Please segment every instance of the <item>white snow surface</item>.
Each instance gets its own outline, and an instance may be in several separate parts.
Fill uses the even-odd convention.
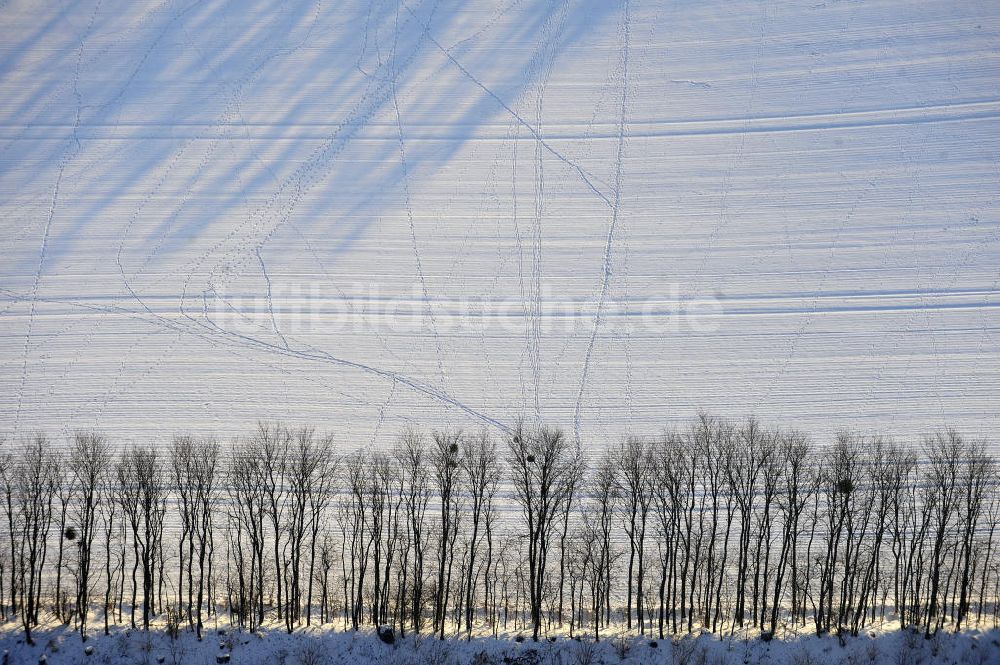
[[[648,0],[344,1],[0,1],[0,337],[0,431],[17,436],[42,428],[59,437],[82,427],[100,427],[118,441],[162,439],[179,432],[232,437],[268,417],[335,430],[342,446],[385,445],[407,426],[504,429],[520,418],[563,426],[591,451],[629,432],[655,433],[702,410],[798,427],[825,441],[841,427],[914,437],[946,424],[977,435],[995,434],[1000,418],[999,262],[1000,258],[1000,3],[905,0],[668,2]]]
[[[148,633],[116,627],[105,637],[102,629],[94,630],[85,644],[68,628],[50,628],[38,631],[35,647],[26,645],[16,629],[0,628],[0,653],[7,651],[11,665],[35,665],[44,654],[46,665],[76,665],[80,663],[123,665],[163,663],[167,665],[213,665],[219,655],[228,655],[230,665],[550,665],[684,664],[737,665],[764,663],[779,665],[991,665],[1000,662],[1000,636],[996,630],[983,633],[975,630],[959,634],[941,633],[926,641],[922,634],[898,631],[843,638],[807,636],[764,642],[755,637],[727,637],[719,639],[708,634],[663,640],[647,637],[605,636],[599,643],[586,636],[579,641],[565,637],[533,643],[529,638],[517,643],[514,634],[505,634],[498,639],[475,637],[468,642],[458,637],[442,641],[432,636],[407,636],[387,646],[369,631],[343,632],[316,627],[287,635],[279,629],[248,633],[224,629],[221,634],[207,628],[201,643],[185,628],[174,641],[159,629]],[[84,653],[85,645],[93,649],[89,655]]]

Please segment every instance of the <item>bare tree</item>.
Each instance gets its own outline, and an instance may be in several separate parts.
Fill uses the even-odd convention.
[[[667,629],[669,607],[670,621],[675,632],[677,620],[675,598],[677,564],[680,535],[680,517],[683,505],[681,468],[685,466],[682,462],[684,447],[682,438],[672,431],[657,441],[657,455],[659,463],[656,467],[656,476],[653,483],[654,502],[657,521],[660,571],[658,625],[659,636],[663,638]],[[598,479],[605,474],[599,471]]]
[[[289,450],[293,436],[292,432],[280,424],[258,423],[257,429],[249,443],[251,451],[258,459],[259,478],[266,501],[267,515],[270,519],[273,550],[274,580],[277,597],[276,606],[279,622],[283,617],[283,593],[284,561],[281,554],[288,496],[286,478]]]
[[[177,598],[176,604],[179,615],[185,605],[184,600],[185,576],[187,579],[187,616],[189,625],[194,625],[193,606],[193,567],[195,540],[194,529],[198,504],[195,495],[196,476],[194,456],[195,445],[193,438],[189,436],[174,437],[170,451],[170,462],[171,478],[179,509],[180,529],[178,544]]]
[[[24,443],[22,457],[14,463],[14,508],[16,512],[18,567],[22,584],[18,587],[21,594],[19,604],[26,643],[33,645],[32,627],[38,625],[41,587],[46,560],[48,539],[53,517],[53,499],[56,491],[58,468],[49,440],[42,434],[37,434]]]
[[[120,495],[114,475],[110,472],[117,467],[117,461],[109,459],[99,490],[101,498],[99,502],[102,530],[104,541],[105,569],[104,620],[104,634],[109,635],[112,609],[117,605],[111,601],[115,594],[116,580],[121,584],[124,570],[124,550],[118,550],[116,536],[123,531],[120,521],[116,521]],[[120,602],[117,606],[120,618]],[[124,549],[124,541],[120,544]]]
[[[782,489],[776,499],[782,519],[781,547],[776,563],[769,631],[773,636],[776,630],[783,592],[786,570],[791,569],[790,575],[791,587],[790,611],[794,620],[798,598],[797,552],[801,526],[801,518],[815,487],[810,445],[806,437],[796,432],[786,432],[780,436],[779,455],[782,465],[781,477]]]
[[[617,468],[616,478],[621,501],[619,505],[623,513],[625,532],[629,542],[626,594],[626,627],[631,630],[633,609],[641,632],[646,631],[643,616],[643,595],[645,539],[649,512],[653,495],[651,486],[652,466],[651,448],[644,439],[631,435],[620,446],[615,457]]]
[[[195,603],[195,625],[198,638],[201,639],[204,624],[202,612],[207,590],[209,599],[211,599],[210,587],[212,578],[212,556],[214,552],[214,509],[219,499],[218,483],[219,445],[213,440],[202,440],[195,445],[192,468],[194,490],[193,501],[194,506],[192,523],[194,551],[198,564],[197,580],[195,584],[197,588]],[[189,593],[192,586],[189,574]]]
[[[587,631],[598,640],[616,618],[643,634],[657,621],[659,635],[694,631],[696,622],[713,631],[760,625],[773,635],[785,621],[803,625],[811,608],[817,632],[859,633],[873,622],[894,618],[929,635],[949,625],[959,631],[991,610],[1000,582],[994,539],[1000,519],[1000,487],[994,478],[996,464],[985,443],[944,429],[924,441],[922,457],[887,438],[844,432],[819,456],[802,433],[767,428],[752,418],[738,425],[700,413],[689,428],[654,439],[630,438],[601,456],[587,476],[581,451],[557,429],[516,427],[504,444],[503,474],[495,440],[485,430],[473,436],[437,431],[428,442],[416,431],[405,432],[391,451],[358,450],[343,461],[343,489],[332,437],[266,424],[221,456],[213,440],[177,436],[166,460],[149,447],[132,447],[114,459],[107,441],[94,432],[79,432],[61,455],[41,433],[0,454],[0,486],[10,551],[0,567],[0,597],[17,615],[30,642],[44,602],[86,639],[92,597],[103,580],[104,626],[122,622],[131,572],[131,624],[148,629],[156,612],[182,612],[201,638],[204,618],[216,612],[216,583],[222,582],[231,623],[256,631],[272,609],[288,631],[311,620],[314,609],[324,624],[343,614],[345,628],[384,624],[419,631],[433,607],[433,635],[443,638],[450,624],[469,639],[475,626],[542,634],[568,619],[570,634]],[[63,571],[72,577],[74,591],[62,590]],[[224,547],[216,548],[215,529],[225,528]]]
[[[861,540],[855,547],[855,581],[851,590],[851,602],[845,604],[850,615],[850,605],[854,605],[853,616],[849,616],[852,634],[857,635],[865,622],[869,606],[875,601],[880,582],[883,547],[894,500],[898,493],[895,474],[896,462],[901,452],[895,444],[880,437],[874,437],[867,442],[869,465],[866,509],[860,512],[867,517],[868,528],[862,531]],[[862,551],[866,559],[858,564]]]
[[[755,418],[750,417],[736,432],[737,444],[735,450],[734,463],[731,467],[730,484],[740,516],[740,528],[738,544],[737,565],[735,625],[743,626],[746,613],[746,595],[750,564],[752,530],[755,507],[758,496],[757,492],[759,476],[766,460],[767,440],[769,435]]]
[[[817,635],[825,633],[835,626],[839,632],[844,630],[848,611],[853,602],[858,559],[870,515],[870,503],[864,496],[866,486],[870,490],[870,463],[863,451],[862,440],[850,432],[841,432],[838,436],[822,475],[826,501],[825,520],[825,551],[820,570],[819,605],[816,620]]]
[[[759,628],[764,628],[767,609],[767,588],[769,583],[773,516],[772,508],[777,493],[781,470],[781,465],[777,457],[777,433],[768,431],[762,439],[758,454],[760,466],[759,483],[757,490],[760,496],[760,506],[754,524],[756,539],[754,556],[751,604],[752,614]]]
[[[612,567],[615,557],[612,541],[612,536],[619,497],[614,455],[606,455],[602,457],[597,469],[589,485],[589,500],[584,504],[586,532],[584,537],[594,544],[594,550],[589,552],[584,567],[590,567],[591,605],[594,639],[599,642],[601,627],[610,623],[610,611],[612,584]],[[662,631],[662,610],[661,612],[661,633]]]
[[[74,445],[70,460],[70,470],[79,494],[74,520],[79,525],[76,574],[76,595],[75,602],[78,628],[82,641],[87,639],[86,627],[93,581],[91,575],[93,556],[93,544],[98,528],[98,508],[103,495],[102,488],[111,465],[111,450],[103,436],[94,432],[77,432],[74,438]]]
[[[76,490],[75,479],[64,463],[63,456],[53,451],[51,455],[52,460],[55,465],[55,489],[57,504],[57,546],[55,568],[55,616],[65,623],[69,622],[66,604],[66,593],[63,589],[63,570],[67,562],[65,554],[66,545],[76,546],[77,528],[68,526],[69,512]]]
[[[251,441],[243,445],[236,444],[231,451],[230,479],[227,487],[230,531],[228,559],[232,560],[236,578],[236,588],[230,583],[229,604],[231,613],[235,615],[240,626],[246,625],[252,631],[264,620],[264,581],[265,519],[267,512],[266,494],[262,481],[261,459],[256,454]]]
[[[340,517],[344,531],[343,544],[346,556],[344,572],[345,602],[349,607],[348,613],[353,629],[358,630],[362,620],[364,583],[369,560],[370,540],[366,540],[366,525],[370,522],[368,501],[369,483],[369,467],[364,450],[358,450],[347,458],[345,465],[348,495],[343,505]],[[348,561],[350,565],[349,572],[346,566]],[[348,585],[351,591],[347,595]]]
[[[582,469],[582,457],[579,448],[570,443],[561,430],[545,428],[529,433],[520,424],[509,439],[507,461],[511,469],[514,499],[521,509],[527,530],[529,575],[528,590],[533,640],[538,641],[542,620],[542,604],[547,573],[548,557],[557,520],[565,505],[569,501]]]
[[[929,575],[929,597],[926,618],[925,636],[929,636],[939,628],[943,618],[940,608],[941,576],[944,567],[948,532],[952,528],[960,507],[959,475],[964,451],[964,440],[954,429],[936,433],[925,441],[925,452],[928,462],[926,478],[930,494],[928,498],[932,506],[933,536]]]
[[[365,476],[365,489],[369,519],[367,523],[367,545],[371,571],[370,618],[371,624],[377,626],[382,622],[383,610],[382,604],[384,580],[382,579],[385,556],[386,533],[391,519],[391,484],[388,479],[386,456],[377,451],[368,455],[368,465]]]
[[[137,599],[135,575],[138,567],[142,568],[142,625],[144,630],[148,630],[151,616],[156,612],[154,608],[158,557],[161,543],[163,520],[167,499],[162,467],[155,449],[134,447],[125,453],[118,466],[118,481],[122,494],[121,504],[129,521],[135,556],[133,568],[132,622],[135,626],[135,610]]]
[[[460,516],[460,497],[458,482],[460,475],[459,465],[462,436],[461,431],[453,432],[434,432],[430,457],[435,485],[440,503],[440,529],[437,560],[438,570],[436,591],[434,624],[441,640],[445,638],[445,626],[451,574],[454,561],[454,547]]]
[[[887,481],[896,491],[891,494],[890,517],[888,524],[893,560],[893,579],[894,603],[898,613],[901,626],[907,626],[910,558],[908,554],[913,548],[912,544],[918,536],[916,503],[920,494],[917,485],[917,457],[911,452],[900,449],[898,453],[892,457]]]
[[[18,609],[19,585],[19,572],[16,523],[17,517],[15,502],[17,483],[16,465],[12,454],[5,449],[0,455],[0,482],[2,482],[3,498],[3,507],[6,519],[6,523],[9,546],[10,568],[9,594],[10,602],[9,609],[11,613],[17,613]],[[6,440],[0,439],[0,444],[5,444]]]
[[[313,554],[309,561],[307,584],[311,585],[316,535],[321,514],[321,508],[328,492],[330,453],[327,439],[317,439],[312,428],[301,428],[296,433],[287,461],[287,475],[289,502],[287,511],[289,559],[288,563],[289,581],[285,619],[286,629],[290,634],[298,622],[302,612],[303,594],[301,582],[301,575],[304,565],[302,559],[306,538],[310,536],[310,550]],[[311,602],[311,591],[307,599]]]
[[[703,607],[703,625],[712,626],[715,595],[718,581],[722,578],[724,571],[724,564],[720,559],[720,542],[721,514],[726,478],[726,436],[728,432],[726,425],[704,413],[700,413],[695,427],[694,438],[695,444],[703,449],[704,468],[703,479],[703,490],[706,497],[708,521],[705,561],[704,588],[701,595]]]
[[[404,560],[412,558],[412,568],[403,567],[400,587],[405,598],[408,594],[410,623],[413,630],[419,632],[422,627],[422,614],[424,602],[424,585],[427,538],[427,513],[431,492],[427,458],[429,454],[423,439],[419,432],[409,431],[402,435],[398,444],[397,455],[401,462],[401,473],[403,480],[404,506],[407,529],[407,550],[404,556]],[[410,593],[405,593],[409,583]]]
[[[307,505],[309,512],[310,536],[310,553],[306,610],[306,626],[311,624],[313,597],[313,583],[315,575],[317,552],[320,532],[325,526],[324,515],[328,508],[336,491],[338,478],[339,460],[333,449],[333,440],[331,436],[325,436],[318,440],[314,452],[316,460],[314,471],[307,498]],[[323,592],[326,592],[325,580]],[[324,545],[328,538],[324,538]]]
[[[476,588],[476,556],[488,521],[492,512],[493,502],[501,476],[498,461],[496,445],[488,431],[484,429],[477,437],[468,437],[464,439],[461,460],[461,465],[467,492],[470,498],[470,515],[472,523],[472,530],[465,574],[465,623],[467,636],[471,641],[472,629],[474,592]],[[487,559],[487,571],[490,563]]]
[[[977,440],[968,443],[963,452],[958,480],[962,497],[960,508],[959,523],[961,543],[959,553],[961,569],[960,594],[955,620],[955,632],[960,631],[969,609],[973,578],[974,538],[979,528],[988,496],[989,484],[995,472],[995,464],[992,458],[987,454],[985,441]]]

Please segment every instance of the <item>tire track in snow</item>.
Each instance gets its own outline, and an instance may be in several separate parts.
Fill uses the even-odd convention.
[[[622,45],[622,66],[620,116],[610,222],[605,244],[600,287],[594,320],[584,359],[574,410],[574,434],[577,445],[581,445],[580,428],[581,408],[593,351],[602,320],[602,315],[606,297],[613,270],[613,260],[614,238],[619,212],[627,117],[630,14],[629,0],[623,1]]]
[[[773,134],[916,126],[984,121],[1000,118],[1000,99],[991,98],[926,105],[891,106],[868,109],[780,115],[746,115],[720,118],[645,120],[631,122],[630,138],[685,138],[736,135]],[[86,139],[141,140],[215,140],[215,135],[206,134],[228,126],[224,123],[207,124],[109,123],[86,122],[79,126]],[[297,123],[231,122],[228,127],[245,129],[247,140],[322,140],[330,136],[320,131],[335,126],[330,123]],[[478,122],[475,128],[496,130],[469,136],[466,131],[456,135],[453,130],[467,127],[461,123],[423,123],[410,129],[408,137],[424,141],[455,141],[458,137],[467,142],[502,142],[509,138],[505,126]],[[574,122],[546,121],[547,133],[539,131],[547,151],[554,142],[616,140],[616,126],[597,122],[580,121]],[[60,138],[58,129],[66,129],[68,139],[74,125],[53,123],[0,124],[0,131],[17,128],[18,134],[2,139],[8,143],[0,151],[0,155],[13,141]],[[357,123],[346,122],[338,125],[344,130],[359,130],[355,137],[368,141],[397,141],[394,122],[390,130],[375,122]],[[158,129],[165,126],[167,130],[123,136],[117,133],[122,127]],[[607,184],[588,170],[587,175],[594,183]],[[45,134],[26,135],[31,131],[45,128]]]

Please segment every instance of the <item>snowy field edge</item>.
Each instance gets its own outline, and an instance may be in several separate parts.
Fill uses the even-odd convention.
[[[766,642],[757,634],[718,636],[707,632],[665,639],[639,635],[611,634],[596,642],[590,637],[553,636],[536,643],[518,633],[502,633],[497,637],[449,638],[442,641],[429,634],[398,636],[388,645],[372,630],[344,631],[325,626],[300,629],[290,634],[276,627],[249,632],[228,628],[208,628],[200,642],[192,631],[182,629],[174,640],[162,626],[148,632],[113,625],[108,636],[98,630],[84,642],[69,626],[49,626],[36,631],[36,645],[28,646],[16,623],[0,624],[0,649],[6,665],[43,663],[49,665],[96,663],[103,665],[147,664],[198,665],[225,663],[232,665],[336,665],[344,664],[453,665],[592,665],[618,663],[660,663],[672,665],[745,665],[752,662],[779,665],[986,665],[1000,663],[1000,629],[972,629],[958,633],[940,632],[927,640],[919,631],[886,628],[856,636],[791,635]]]

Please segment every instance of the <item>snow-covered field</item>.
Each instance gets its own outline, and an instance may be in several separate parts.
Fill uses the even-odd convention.
[[[639,663],[674,665],[745,665],[752,662],[784,665],[988,665],[1000,662],[1000,631],[972,632],[957,635],[941,633],[930,640],[909,632],[890,632],[872,636],[846,637],[842,644],[837,638],[808,636],[771,642],[735,637],[719,639],[707,634],[666,640],[644,637],[615,637],[596,642],[590,639],[575,640],[565,637],[533,644],[530,640],[516,641],[516,636],[441,641],[429,636],[398,638],[389,646],[371,632],[334,632],[320,629],[306,630],[290,636],[276,629],[249,634],[224,629],[209,631],[199,643],[191,632],[183,632],[173,641],[160,631],[145,633],[114,628],[110,636],[95,635],[84,645],[75,633],[55,628],[39,633],[36,647],[28,647],[6,626],[0,626],[0,652],[8,651],[11,663],[35,664],[44,653],[48,665],[95,663],[106,665],[142,664],[205,665],[226,661],[234,665],[584,665]]]
[[[1000,5],[995,2],[758,0],[715,2],[498,0],[494,2],[382,1],[32,2],[0,1],[0,341],[0,430],[15,435],[42,428],[56,435],[96,425],[117,441],[206,431],[225,438],[268,416],[337,430],[344,447],[388,441],[409,423],[426,427],[508,425],[520,416],[565,427],[589,446],[687,419],[698,408],[792,424],[826,441],[835,429],[852,426],[910,437],[947,424],[976,435],[996,432],[1000,415],[997,300],[1000,230],[995,206],[1000,177]]]

